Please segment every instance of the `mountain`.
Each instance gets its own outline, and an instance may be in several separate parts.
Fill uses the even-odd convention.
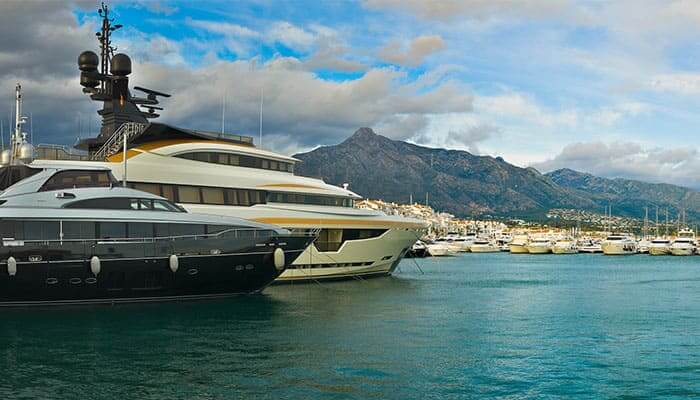
[[[598,205],[599,209],[603,210],[606,205],[611,204],[614,214],[618,215],[636,217],[644,217],[644,206],[649,209],[650,218],[654,219],[657,205],[661,210],[660,217],[665,219],[665,215],[662,211],[669,207],[670,218],[675,219],[679,210],[685,209],[688,220],[700,220],[700,193],[692,189],[670,184],[658,183],[649,183],[635,180],[619,178],[611,179],[598,177],[593,175],[564,168],[547,173],[546,176],[559,186],[574,190],[581,196],[585,196]]]
[[[407,203],[411,194],[415,200],[423,202],[428,192],[429,203],[437,209],[461,216],[486,214],[519,216],[541,216],[551,208],[595,209],[598,204],[588,196],[582,196],[580,191],[558,185],[551,179],[532,168],[521,168],[508,163],[499,157],[477,156],[464,151],[430,148],[390,139],[376,134],[369,128],[361,128],[341,144],[319,148],[312,151],[293,156],[303,161],[295,167],[301,175],[320,177],[329,183],[339,185],[350,183],[350,189],[365,197]]]

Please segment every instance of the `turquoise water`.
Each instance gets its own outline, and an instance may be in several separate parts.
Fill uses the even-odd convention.
[[[651,398],[700,397],[700,257],[606,257],[599,255],[514,255],[502,254],[468,254],[452,258],[418,260],[423,275],[411,259],[403,261],[395,277],[349,282],[271,287],[262,295],[211,302],[33,310],[0,310],[0,399],[28,398],[199,399],[260,398],[404,399],[606,397]]]

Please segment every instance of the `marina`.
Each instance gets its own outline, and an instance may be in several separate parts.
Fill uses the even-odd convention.
[[[574,1],[552,7],[521,3],[359,1],[355,2],[190,2],[170,0],[102,2],[0,1],[0,165],[0,399],[227,399],[700,398],[700,179],[691,173],[700,163],[693,135],[696,70],[692,42],[698,17],[684,2],[607,5]],[[660,20],[641,29],[639,20]]]

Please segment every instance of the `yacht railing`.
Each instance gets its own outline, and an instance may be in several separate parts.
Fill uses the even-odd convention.
[[[111,238],[92,238],[70,239],[44,239],[40,240],[32,239],[28,239],[2,238],[1,247],[20,247],[29,244],[43,244],[48,245],[54,243],[86,243],[109,244],[150,243],[190,239],[200,240],[216,238],[218,239],[223,237],[237,239],[247,238],[256,239],[268,238],[273,236],[274,230],[264,230],[253,228],[232,228],[220,232],[207,234],[177,235],[135,238],[131,237]],[[295,236],[316,237],[321,230],[311,229],[306,232],[290,232],[290,236]],[[252,235],[243,235],[242,232],[252,232]]]
[[[149,125],[147,124],[128,122],[121,125],[103,145],[103,146],[90,156],[91,160],[101,161],[118,152],[123,149],[124,140],[129,141],[141,135]]]

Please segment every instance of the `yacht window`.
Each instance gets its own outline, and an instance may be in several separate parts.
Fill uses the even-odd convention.
[[[154,224],[154,227],[155,237],[166,237],[170,236],[170,224],[162,223],[157,223],[159,224]]]
[[[288,162],[265,159],[253,156],[243,155],[236,155],[227,153],[215,152],[193,152],[176,155],[175,157],[197,161],[227,165],[240,166],[249,168],[266,169],[287,172],[293,172],[293,164]]]
[[[0,169],[0,190],[4,190],[18,182],[32,176],[37,173],[43,170],[39,168],[32,168],[22,165],[18,166],[8,166]]]
[[[201,203],[201,199],[200,192],[198,187],[188,186],[178,186],[178,196],[179,202],[186,203]]]
[[[2,238],[13,239],[17,239],[23,237],[23,225],[20,221],[6,220],[2,220],[0,223],[0,233]]]
[[[204,187],[202,190],[202,199],[204,204],[208,204],[221,205],[225,204],[224,197],[224,189],[220,188],[216,188]]]
[[[63,235],[63,239],[66,240],[93,239],[96,237],[95,232],[95,223],[91,222],[71,221],[62,221]]]
[[[126,223],[122,222],[98,222],[98,229],[99,233],[98,238],[103,239],[111,239],[126,238]]]
[[[156,195],[161,195],[161,192],[160,185],[147,183],[135,183],[128,185],[131,187],[137,190],[138,190],[150,193]]]
[[[205,225],[201,224],[170,224],[170,236],[181,236],[204,235],[205,233]]]
[[[175,201],[174,187],[171,185],[161,185],[160,184],[162,193],[160,194],[161,196],[166,198],[171,201]]]
[[[16,221],[15,224],[23,224],[23,237],[16,237],[16,239],[31,240],[58,240],[60,233],[60,226],[58,221]]]
[[[245,190],[238,190],[238,193],[239,205],[245,206],[249,206],[250,202],[249,191]]]
[[[152,201],[153,209],[155,211],[159,211],[180,212],[185,212],[185,210],[178,206],[174,204],[167,201],[156,199]]]
[[[149,238],[153,237],[153,225],[149,223],[128,223],[128,238]]]
[[[68,170],[57,172],[41,187],[40,191],[47,191],[88,187],[108,187],[117,183],[116,179],[112,175],[109,171]]]
[[[207,225],[206,228],[206,233],[209,234],[216,234],[233,228],[234,227],[223,225]]]
[[[329,206],[348,207],[353,207],[353,200],[348,198],[333,196],[310,195],[298,193],[269,192],[267,198],[268,202],[317,205]]]
[[[142,210],[152,210],[153,208],[153,201],[150,199],[140,199],[138,200],[139,204],[139,209]]]

